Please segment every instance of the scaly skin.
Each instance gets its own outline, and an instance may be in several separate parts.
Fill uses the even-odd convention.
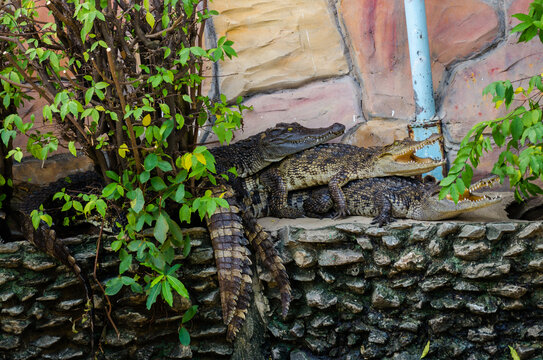
[[[212,188],[213,196],[223,196],[230,204],[230,209],[218,209],[215,214],[206,219],[216,259],[224,322],[228,325],[227,339],[232,342],[243,323],[250,302],[251,280],[249,253],[245,246],[247,241],[242,232],[242,215],[246,234],[259,257],[272,273],[280,287],[283,313],[285,316],[291,300],[291,289],[286,270],[269,237],[244,210],[243,204],[238,204],[237,198],[245,198],[244,190],[240,185],[240,179],[252,175],[287,156],[332,139],[343,133],[344,125],[335,124],[327,128],[313,129],[306,128],[296,123],[287,124],[281,123],[270,129],[234,144],[210,150],[215,157],[217,173],[225,173],[232,167],[236,167],[239,178],[234,178],[223,184]]]
[[[263,171],[260,177],[260,182],[273,191],[272,211],[276,216],[292,218],[302,216],[300,212],[286,205],[289,191],[321,185],[327,185],[335,204],[338,217],[343,217],[347,215],[346,201],[341,187],[351,180],[382,176],[408,176],[417,175],[427,172],[445,163],[428,158],[421,158],[414,155],[415,151],[425,146],[439,141],[443,136],[435,134],[428,139],[421,141],[414,141],[410,139],[405,139],[386,146],[367,149],[345,144],[325,144],[317,146],[291,156]]]
[[[488,187],[499,181],[497,177],[485,179],[474,184],[462,194],[457,204],[447,198],[439,200],[440,186],[434,182],[426,183],[416,179],[400,177],[384,177],[356,180],[348,183],[343,189],[347,200],[346,204],[349,214],[374,217],[373,222],[382,226],[391,222],[398,218],[405,218],[417,220],[439,220],[452,218],[460,214],[489,206],[498,203],[502,199],[498,196],[476,195],[472,192],[483,187]],[[321,188],[308,193],[294,194],[290,201],[300,203],[295,198],[300,195],[304,198],[303,207],[307,215],[321,217],[333,209],[333,200],[327,188]]]

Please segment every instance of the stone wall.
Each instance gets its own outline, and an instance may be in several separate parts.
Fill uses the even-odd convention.
[[[188,325],[192,338],[191,349],[178,345],[177,332],[181,314],[191,303],[178,301],[175,312],[158,303],[148,312],[142,298],[126,292],[110,297],[113,305],[112,316],[122,335],[117,337],[104,316],[105,301],[96,294],[96,330],[100,337],[100,359],[182,359],[191,357],[201,359],[418,359],[426,343],[430,341],[429,359],[509,359],[507,345],[515,347],[522,359],[543,359],[543,222],[513,222],[489,223],[459,222],[431,223],[399,222],[384,228],[375,227],[365,218],[353,217],[339,222],[299,220],[280,223],[275,219],[264,219],[263,224],[271,231],[291,277],[294,299],[286,321],[281,319],[278,293],[268,274],[255,264],[254,299],[247,322],[233,346],[225,341],[225,327],[222,322],[212,249],[204,229],[190,229],[193,248],[191,255],[183,264],[183,278],[190,291],[192,303],[200,306],[198,313]],[[67,269],[34,250],[26,241],[0,245],[0,359],[84,359],[88,351],[88,322],[82,325],[80,321],[84,306],[80,285]],[[82,236],[65,240],[88,270],[93,265],[96,236]],[[117,271],[118,259],[105,245],[98,270],[99,280],[104,281]]]
[[[313,127],[339,122],[347,126],[349,133],[341,141],[362,146],[378,145],[408,136],[408,124],[415,118],[403,0],[227,0],[214,2],[210,5],[221,12],[208,32],[209,46],[218,37],[225,35],[234,41],[239,57],[220,63],[216,71],[216,89],[233,99],[239,95],[245,96],[245,104],[254,106],[254,111],[245,113],[245,128],[240,137],[252,135],[280,121],[297,121]],[[530,0],[426,0],[426,6],[435,96],[438,114],[442,121],[448,159],[453,160],[462,138],[475,123],[504,115],[504,109],[496,110],[488,97],[482,98],[482,89],[492,81],[523,78],[543,72],[543,46],[536,40],[526,44],[516,44],[518,35],[509,35],[510,29],[518,22],[511,14],[527,11]],[[484,157],[477,176],[489,173],[496,156],[491,154]]]

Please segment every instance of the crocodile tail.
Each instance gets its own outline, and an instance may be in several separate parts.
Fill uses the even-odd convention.
[[[237,306],[234,313],[232,319],[228,325],[227,332],[227,341],[233,342],[239,331],[244,323],[251,299],[252,291],[252,280],[251,278],[252,274],[249,262],[244,265],[244,271],[242,275],[243,281],[241,291],[237,302]]]
[[[223,313],[223,320],[225,324],[229,324],[233,318],[235,314],[239,297],[246,281],[243,274],[249,274],[251,262],[249,258],[249,253],[247,247],[247,241],[243,233],[243,228],[242,221],[239,215],[239,209],[236,205],[235,198],[231,189],[224,186],[214,187],[212,191],[214,197],[223,196],[230,204],[230,208],[218,208],[212,216],[206,216],[206,222],[208,227],[216,261],[222,309]],[[247,281],[251,282],[250,275]]]
[[[291,293],[291,288],[289,278],[285,267],[273,244],[269,234],[257,223],[255,218],[248,213],[244,213],[244,223],[246,227],[246,233],[249,240],[261,261],[272,274],[279,287],[282,307],[282,315],[284,319],[288,312],[292,298]]]
[[[80,281],[84,288],[86,300],[89,305],[90,313],[91,341],[91,349],[94,353],[94,308],[92,292],[89,279],[81,269],[76,260],[71,254],[68,248],[62,242],[57,239],[56,232],[45,224],[41,222],[37,229],[34,229],[31,219],[28,215],[19,212],[19,216],[22,232],[25,238],[29,240],[35,247],[58,260],[72,271]]]

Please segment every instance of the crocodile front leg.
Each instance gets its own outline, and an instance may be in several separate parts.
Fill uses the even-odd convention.
[[[396,220],[392,216],[392,204],[387,197],[380,194],[376,196],[375,204],[378,211],[378,215],[372,220],[371,224],[379,224],[379,228],[387,224]]]
[[[302,212],[288,206],[288,189],[285,181],[277,169],[273,167],[264,171],[260,176],[260,181],[270,192],[269,200],[270,204],[270,213],[274,216],[282,218],[297,218],[305,216]]]
[[[328,184],[329,191],[332,198],[334,202],[334,206],[336,210],[336,214],[333,219],[343,218],[347,216],[348,214],[345,196],[341,188],[344,185],[349,181],[349,177],[350,175],[348,171],[342,168],[339,172],[332,177]]]

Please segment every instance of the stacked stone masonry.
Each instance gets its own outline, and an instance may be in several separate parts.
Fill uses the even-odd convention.
[[[332,223],[320,228],[304,226],[302,220],[299,225],[272,229],[277,247],[287,265],[293,287],[294,300],[287,318],[281,319],[278,292],[268,273],[255,263],[254,298],[247,322],[233,346],[225,341],[213,254],[206,231],[200,228],[191,230],[192,252],[184,261],[182,277],[191,294],[191,302],[177,298],[174,312],[159,302],[149,312],[145,308],[145,299],[126,290],[110,298],[113,306],[112,316],[121,334],[118,338],[105,317],[106,302],[95,284],[96,326],[100,335],[100,359],[326,359],[419,359],[425,344],[430,341],[429,359],[509,359],[509,344],[516,349],[521,359],[543,359],[543,222],[468,223],[456,222],[434,223],[400,222],[384,228],[357,221]],[[0,359],[87,359],[89,347],[89,326],[80,322],[85,307],[81,286],[68,269],[36,251],[27,241],[0,244]],[[82,236],[65,240],[89,274],[93,265],[96,237]],[[199,312],[188,325],[192,339],[191,347],[180,347],[177,333],[182,313],[192,304],[199,304]],[[107,245],[102,249],[97,276],[103,283],[117,272],[119,261]]]

